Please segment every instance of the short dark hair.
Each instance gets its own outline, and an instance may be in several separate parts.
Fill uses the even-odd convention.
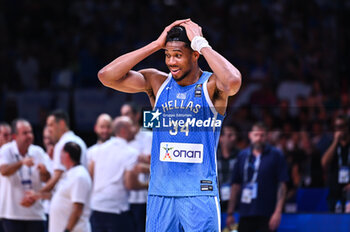
[[[80,164],[81,150],[80,146],[77,143],[73,142],[68,142],[64,145],[63,150],[68,153],[70,157],[75,164]]]
[[[258,128],[263,130],[266,131],[268,130],[267,126],[262,122],[257,122],[253,124],[251,128],[253,131],[254,128]]]
[[[336,121],[337,119],[342,120],[347,124],[349,124],[349,119],[346,115],[342,114],[340,114],[336,116]]]
[[[166,43],[168,42],[175,41],[179,41],[184,42],[187,47],[191,48],[191,43],[187,35],[186,30],[183,26],[175,26],[169,30],[166,37]]]
[[[129,106],[131,109],[133,114],[136,114],[142,112],[142,108],[134,102],[127,102],[122,106]]]
[[[66,111],[59,109],[53,111],[48,115],[50,116],[54,116],[57,123],[61,120],[63,120],[69,129],[70,127],[70,122],[69,117]]]
[[[346,127],[346,129],[350,130],[350,119],[347,115],[343,114],[340,114],[336,116],[335,120],[340,120],[344,121],[344,125],[345,123],[344,127]]]

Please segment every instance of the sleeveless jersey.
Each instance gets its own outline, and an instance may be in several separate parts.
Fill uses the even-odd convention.
[[[207,88],[207,82],[212,73],[208,72],[204,72],[197,82],[188,86],[180,86],[172,77],[171,72],[158,91],[155,104],[153,111],[158,120],[158,127],[153,128],[153,136],[151,158],[151,171],[149,189],[149,195],[172,196],[192,196],[205,195],[218,196],[218,191],[216,157],[217,146],[221,127],[224,116],[220,115],[215,109],[210,99]]]

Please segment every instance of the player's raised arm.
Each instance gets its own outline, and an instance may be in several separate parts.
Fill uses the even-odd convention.
[[[141,48],[131,52],[123,55],[117,58],[99,71],[98,76],[99,80],[106,86],[110,87],[123,92],[135,93],[136,92],[147,92],[151,88],[151,84],[147,79],[147,75],[157,74],[157,70],[153,69],[149,69],[138,72],[131,70],[134,66],[147,57],[160,49],[164,48],[166,39],[167,32],[174,26],[190,20],[187,19],[185,20],[178,20],[174,22],[170,25],[166,27],[158,39],[145,46]]]
[[[217,52],[210,47],[208,43],[202,35],[202,28],[195,23],[191,21],[186,21],[180,25],[185,27],[188,37],[191,42],[191,46],[193,50],[200,52],[204,57],[215,75],[216,81],[216,86],[219,90],[227,95],[227,96],[231,96],[237,93],[241,85],[241,74],[237,68],[232,65],[229,61]]]

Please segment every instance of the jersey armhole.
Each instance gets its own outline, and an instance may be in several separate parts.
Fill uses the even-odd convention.
[[[158,90],[155,100],[154,107],[153,105],[153,110],[155,110],[157,103],[159,97],[165,87],[169,82],[171,79],[171,74],[169,73],[167,78],[163,83]]]
[[[216,117],[218,115],[220,115],[216,110],[214,106],[212,101],[211,101],[207,87],[207,84],[210,77],[203,83],[203,87],[205,98],[209,106],[211,111],[214,115]]]

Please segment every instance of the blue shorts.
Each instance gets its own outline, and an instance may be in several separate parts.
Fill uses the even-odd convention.
[[[201,232],[205,231],[216,232],[220,232],[221,223],[220,220],[221,218],[219,202],[217,196],[205,196],[183,197],[169,197],[149,195],[148,197],[146,227],[146,232],[173,232],[182,231]]]

